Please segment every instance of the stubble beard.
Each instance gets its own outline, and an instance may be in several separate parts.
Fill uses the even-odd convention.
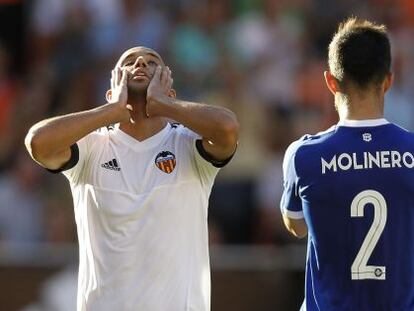
[[[144,102],[146,102],[147,91],[148,85],[140,87],[128,85],[128,99],[135,103]]]

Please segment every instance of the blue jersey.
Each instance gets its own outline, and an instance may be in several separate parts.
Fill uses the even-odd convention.
[[[414,310],[414,134],[382,119],[375,120],[346,121],[316,135],[307,135],[291,144],[286,153],[284,161],[284,192],[281,202],[282,213],[291,218],[304,218],[308,227],[308,240],[304,310],[351,311],[400,311]]]

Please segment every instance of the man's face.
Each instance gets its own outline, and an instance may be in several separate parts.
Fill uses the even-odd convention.
[[[142,93],[142,91],[146,91],[151,80],[158,65],[164,65],[162,60],[158,53],[151,49],[144,47],[135,47],[130,49],[123,53],[118,62],[117,67],[119,66],[121,70],[126,70],[128,74],[128,87],[129,91]]]

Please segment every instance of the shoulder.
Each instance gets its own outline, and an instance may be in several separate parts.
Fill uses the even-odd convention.
[[[298,154],[306,153],[316,147],[319,146],[327,141],[336,133],[337,126],[335,125],[324,131],[319,132],[315,134],[306,134],[297,140],[291,143],[286,150],[283,162],[284,171],[288,170],[290,166],[295,166],[295,160]]]
[[[77,142],[77,145],[81,148],[85,148],[89,151],[90,151],[95,148],[97,148],[103,146],[104,142],[108,140],[110,136],[114,131],[114,129],[110,127],[102,127],[88,134],[82,138]]]
[[[113,133],[115,128],[115,127],[111,125],[109,126],[100,128],[88,134],[87,136],[97,138],[101,138],[106,137]]]
[[[285,152],[284,162],[289,159],[295,156],[295,155],[300,148],[310,139],[309,136],[311,135],[306,134],[297,140],[292,142],[288,147]]]
[[[170,123],[170,126],[172,130],[172,133],[183,138],[188,138],[193,140],[195,139],[199,139],[200,137],[201,136],[187,128],[181,124],[179,123]]]
[[[319,132],[315,134],[306,134],[297,140],[291,143],[287,149],[285,155],[285,159],[288,155],[290,157],[294,156],[297,152],[302,150],[304,147],[308,146],[317,145],[325,142],[335,134],[337,127],[336,125],[335,125],[324,131]]]
[[[404,136],[408,138],[412,138],[414,137],[414,133],[408,130],[401,126],[394,123],[389,123],[390,127],[396,132],[402,136]]]
[[[388,146],[397,146],[401,148],[402,149],[408,150],[412,150],[414,147],[414,133],[400,126],[393,123],[390,123],[388,127],[389,130],[387,132],[383,131],[381,134],[384,138]]]
[[[285,176],[289,174],[287,173],[293,169],[294,172],[295,170],[295,158],[298,151],[310,138],[310,135],[304,135],[299,139],[291,143],[287,149],[286,150],[283,161],[283,171]]]
[[[317,145],[328,142],[333,136],[334,138],[334,134],[337,133],[337,125],[332,126],[326,130],[310,135],[309,134],[305,135],[304,136],[304,145],[308,146],[309,145]]]

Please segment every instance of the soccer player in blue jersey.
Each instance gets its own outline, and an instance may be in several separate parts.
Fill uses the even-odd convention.
[[[300,238],[308,235],[305,294],[302,310],[353,311],[403,311],[414,310],[414,135],[383,118],[384,95],[392,84],[390,42],[384,25],[378,25],[369,21],[351,18],[340,25],[329,46],[329,71],[325,73],[326,84],[334,96],[339,118],[338,124],[323,132],[313,135],[307,135],[292,143],[286,152],[283,166],[284,172],[284,192],[281,202],[281,208],[285,224],[289,231]]]

